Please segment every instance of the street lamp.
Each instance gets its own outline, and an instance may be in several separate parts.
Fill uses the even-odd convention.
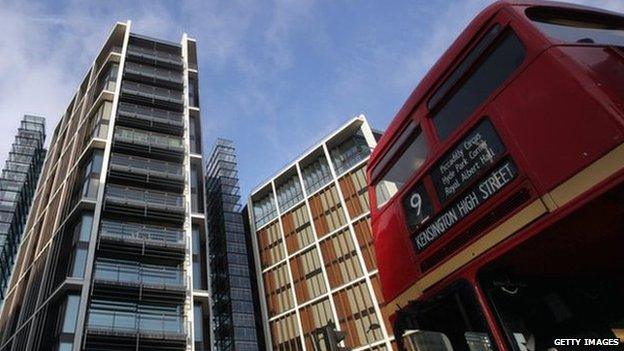
[[[382,327],[377,323],[373,323],[371,324],[370,324],[368,329],[366,330],[365,334],[366,340],[370,350],[372,351],[373,349],[370,341],[368,335],[370,332],[380,328]]]

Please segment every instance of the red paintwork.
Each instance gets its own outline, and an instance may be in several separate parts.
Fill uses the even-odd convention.
[[[371,156],[368,168],[368,182],[372,185],[371,172],[410,120],[419,123],[426,137],[431,154],[423,166],[388,203],[379,209],[372,205],[372,223],[379,271],[385,300],[391,301],[416,282],[421,275],[419,263],[459,234],[464,229],[522,186],[530,188],[532,200],[545,194],[624,141],[624,51],[592,44],[566,44],[551,40],[538,31],[524,15],[525,8],[536,5],[544,5],[588,10],[590,8],[552,2],[496,2],[481,12],[447,50],[422,80],[396,115]],[[455,226],[419,255],[415,254],[405,222],[401,199],[414,184],[423,180],[431,195],[437,213],[440,209],[427,173],[435,162],[483,117],[489,117],[519,169],[520,174],[513,183]],[[510,26],[526,46],[526,59],[517,71],[485,101],[469,120],[443,142],[438,139],[426,107],[427,98],[468,51],[481,34],[494,23]],[[471,278],[483,263],[531,236],[597,195],[622,182],[624,176],[620,174],[589,192],[574,203],[543,217],[495,249],[474,260],[470,265],[437,284],[431,291],[438,291],[460,276]],[[373,185],[368,190],[373,203],[377,203]],[[500,336],[496,331],[492,334],[498,340]]]

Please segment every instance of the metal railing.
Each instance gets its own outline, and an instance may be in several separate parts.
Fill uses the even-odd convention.
[[[185,196],[166,192],[130,187],[126,187],[109,183],[106,188],[106,195],[107,199],[114,199],[119,201],[137,203],[144,205],[158,205],[183,208],[184,206],[184,197]]]
[[[173,65],[180,66],[182,65],[182,60],[180,56],[175,54],[156,50],[140,46],[129,45],[127,49],[127,53],[132,56],[136,56],[141,57],[147,59],[160,61],[168,63]]]
[[[126,62],[124,68],[126,72],[142,76],[171,82],[179,84],[183,84],[183,80],[181,72],[152,66],[144,65],[138,63],[130,62]]]
[[[167,227],[162,227],[137,223],[125,222],[105,219],[101,221],[100,230],[100,234],[111,237],[148,240],[169,243],[181,244],[185,242],[185,235],[184,230]]]
[[[179,104],[183,104],[183,94],[181,91],[170,89],[158,87],[151,85],[145,84],[129,81],[124,81],[122,85],[122,92],[136,95],[149,98],[153,98],[173,102]]]
[[[90,309],[87,324],[87,328],[92,329],[107,330],[119,332],[144,332],[166,334],[185,334],[185,329],[181,316],[175,316],[162,314],[158,315],[145,315],[131,312],[111,311],[106,311]]]
[[[183,114],[179,112],[164,110],[130,103],[124,102],[120,102],[118,108],[118,114],[129,115],[136,117],[141,117],[153,119],[159,119],[168,121],[183,122]]]
[[[341,175],[342,174],[363,160],[367,158],[370,154],[372,149],[366,145],[359,145],[356,147],[351,148],[343,153],[332,155],[333,161],[335,166],[335,170],[337,175]]]
[[[126,128],[120,126],[115,128],[115,139],[125,141],[136,144],[141,144],[154,147],[169,149],[175,149],[180,151],[184,150],[183,142],[182,138],[161,134]]]
[[[124,167],[130,170],[136,169],[145,171],[149,173],[161,173],[170,176],[183,176],[183,170],[181,164],[135,156],[113,153],[111,156],[111,166],[119,166]]]
[[[184,287],[183,271],[179,268],[151,265],[142,265],[138,264],[132,265],[120,263],[110,260],[97,260],[95,267],[95,279],[119,283],[127,283],[146,284],[167,286]]]

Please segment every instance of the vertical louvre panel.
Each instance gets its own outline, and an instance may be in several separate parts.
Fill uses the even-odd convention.
[[[321,249],[331,288],[336,288],[349,282],[361,276],[363,271],[358,260],[355,247],[348,229],[340,232],[321,242]]]
[[[350,286],[338,292],[333,295],[341,328],[348,330],[347,339],[346,344],[353,348],[367,344],[366,332],[372,324],[380,322],[374,309],[373,302],[365,282],[361,282]],[[378,329],[368,333],[369,341],[377,341],[382,339],[382,332]]]
[[[314,223],[317,234],[319,238],[345,225],[346,221],[336,188],[332,185],[313,196],[310,200],[310,204]]]
[[[372,229],[370,223],[370,218],[366,216],[366,218],[358,221],[353,224],[356,236],[368,271],[374,270],[377,266],[374,246],[373,243]]]

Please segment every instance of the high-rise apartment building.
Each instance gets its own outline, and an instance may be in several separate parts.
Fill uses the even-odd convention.
[[[373,245],[365,171],[368,158],[377,138],[364,117],[358,116],[325,138],[253,191],[248,202],[257,270],[263,316],[266,321],[265,338],[273,350],[316,350],[315,332],[333,322],[339,330],[346,332],[344,346],[357,350],[389,350],[393,347],[391,326],[382,312],[383,304]]]
[[[205,176],[206,192],[206,217],[208,238],[211,291],[214,351],[249,351],[264,350],[262,327],[258,305],[257,292],[255,291],[252,260],[249,254],[250,241],[245,231],[243,214],[241,208],[236,152],[232,141],[219,139],[208,157]]]
[[[46,152],[44,148],[45,134],[45,119],[39,116],[25,115],[21,122],[14,142],[10,151],[0,178],[0,304],[2,303],[24,229],[41,171]]]
[[[128,22],[116,24],[73,97],[54,132],[33,203],[0,320],[0,351],[44,350],[63,351],[75,350],[208,350],[209,327],[205,227],[203,209],[202,158],[196,42],[183,34],[180,44],[133,34]]]

